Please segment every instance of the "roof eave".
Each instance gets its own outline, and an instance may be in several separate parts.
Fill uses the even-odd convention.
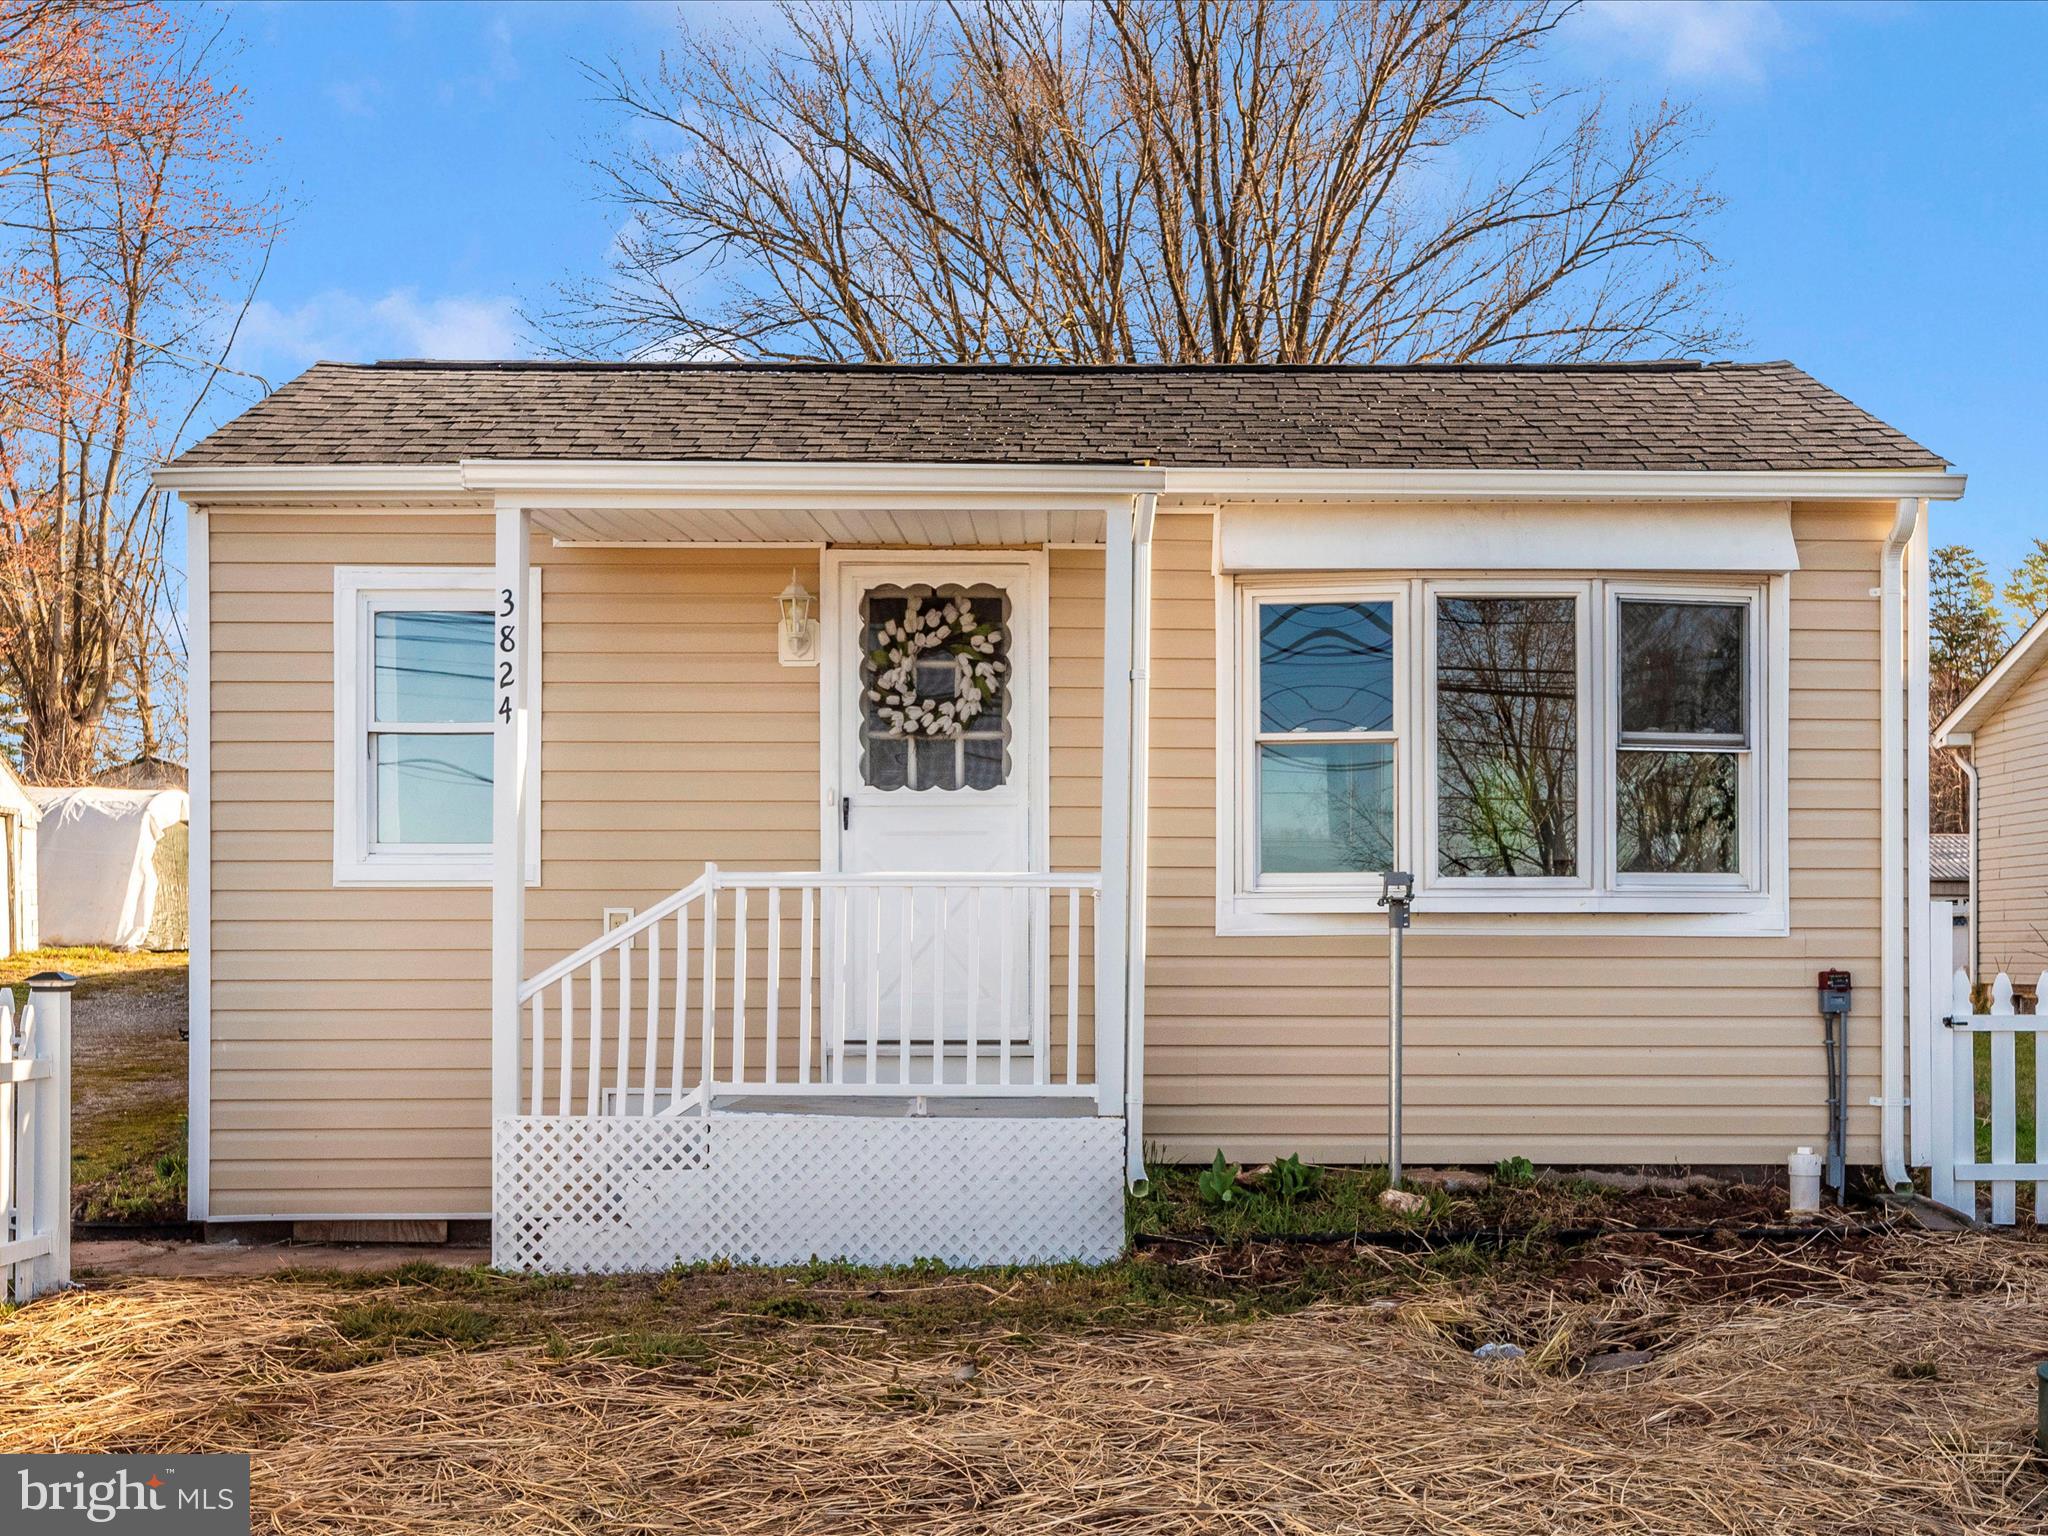
[[[1566,500],[1788,500],[1957,499],[1965,493],[1966,476],[1941,469],[1751,471],[1417,468],[1165,467],[1137,464],[922,463],[813,460],[667,461],[470,459],[447,465],[170,465],[155,472],[154,487],[213,502],[288,497],[481,495],[522,498],[557,493],[637,495],[906,490],[959,493],[1030,488],[1067,494],[1126,495],[1149,492],[1202,499],[1291,496],[1449,500],[1507,498]]]

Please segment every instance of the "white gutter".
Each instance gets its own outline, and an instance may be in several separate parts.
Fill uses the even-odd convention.
[[[161,489],[205,496],[336,496],[476,493],[662,495],[918,492],[963,495],[1031,490],[1057,497],[1154,494],[1201,499],[1284,497],[1412,498],[1439,501],[1503,498],[1531,500],[1675,500],[1954,499],[1963,495],[1967,477],[1942,471],[1630,471],[1531,469],[1427,469],[1159,468],[1139,465],[798,461],[474,460],[414,465],[175,465],[156,470],[151,483]]]
[[[1953,500],[1962,496],[1967,477],[1942,471],[1723,471],[1401,468],[1380,469],[1204,468],[1167,468],[1164,489],[1167,495],[1218,498],[1304,497],[1465,499],[1680,500],[1763,500],[1928,498]]]
[[[1037,491],[1060,496],[1146,493],[1160,490],[1164,472],[1149,466],[1115,465],[813,460],[663,461],[637,460],[464,460],[459,467],[467,489],[531,494],[615,491],[627,493],[738,493],[814,491],[838,495],[863,492],[963,493]]]
[[[447,463],[414,465],[222,465],[168,466],[157,469],[151,476],[152,488],[190,495],[292,496],[460,494],[466,490],[461,465]]]
[[[1127,1061],[1125,1095],[1127,1159],[1127,1181],[1135,1187],[1146,1179],[1143,1151],[1143,1106],[1149,850],[1149,666],[1151,647],[1152,544],[1157,507],[1157,494],[1146,493],[1136,497],[1132,584],[1131,766],[1129,792],[1129,842],[1126,1038]]]
[[[1880,1070],[1881,1074],[1881,1155],[1884,1180],[1891,1188],[1908,1181],[1904,1135],[1907,979],[1911,959],[1924,955],[1926,918],[1925,879],[1925,647],[1909,642],[1907,632],[1909,597],[1906,587],[1910,548],[1924,542],[1925,502],[1917,497],[1901,496],[1881,558],[1881,762]],[[1915,777],[1908,768],[1913,749],[1908,734],[1916,712],[1922,724],[1920,769]],[[1917,783],[1920,835],[1912,850],[1912,789]],[[1908,893],[1910,865],[1919,867],[1923,889]],[[1924,601],[1913,624],[1915,638],[1925,635]],[[1919,701],[1917,711],[1911,705],[1917,676]]]

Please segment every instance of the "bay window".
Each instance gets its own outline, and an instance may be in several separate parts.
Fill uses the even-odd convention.
[[[1541,578],[1407,578],[1295,586],[1249,577],[1234,587],[1235,663],[1221,778],[1229,803],[1219,817],[1219,921],[1234,931],[1323,931],[1311,918],[1368,913],[1387,869],[1415,871],[1421,912],[1486,914],[1602,913],[1716,919],[1757,932],[1783,920],[1783,767],[1772,777],[1767,738],[1782,734],[1782,673],[1772,671],[1769,615],[1782,612],[1783,584],[1756,579]],[[1780,724],[1770,726],[1766,704],[1776,697]]]

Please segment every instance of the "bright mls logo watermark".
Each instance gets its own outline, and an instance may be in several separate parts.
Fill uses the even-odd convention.
[[[0,1455],[0,1531],[10,1536],[70,1536],[74,1533],[131,1532],[162,1536],[247,1536],[249,1529],[250,1458],[245,1455]]]

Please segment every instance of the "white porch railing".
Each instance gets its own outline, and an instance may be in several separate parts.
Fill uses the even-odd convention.
[[[728,873],[708,865],[703,876],[523,983],[522,1105],[527,1115],[675,1115],[738,1099],[846,1095],[1088,1098],[1108,1114],[1093,1068],[1097,1051],[1122,1053],[1122,1040],[1094,1039],[1092,950],[1100,877],[1095,874],[914,874]]]
[[[41,978],[31,983],[30,1001],[17,1017],[10,992],[0,991],[0,1301],[22,1302],[70,1283],[70,979]]]
[[[2048,973],[2037,984],[2035,1014],[2018,1015],[2012,978],[2000,971],[1992,985],[1990,1013],[1975,1014],[1971,979],[1965,971],[1956,970],[1944,1019],[1948,1041],[1933,1041],[1927,1102],[1936,1122],[1929,1160],[1931,1197],[1965,1213],[1976,1214],[1978,1183],[1989,1185],[1989,1220],[1996,1225],[2013,1225],[2017,1219],[2017,1188],[2022,1181],[2034,1183],[2033,1220],[2038,1225],[2048,1225],[2048,1149],[2041,1132],[2043,1112],[2048,1110],[2048,1018],[2039,1011],[2048,994]],[[2030,1161],[2020,1161],[2018,1039],[2024,1035],[2033,1039],[2033,1131]],[[1978,1092],[1978,1040],[1987,1040],[1988,1069],[1985,1093]],[[1988,1131],[1988,1160],[1978,1156],[1979,1126]]]

